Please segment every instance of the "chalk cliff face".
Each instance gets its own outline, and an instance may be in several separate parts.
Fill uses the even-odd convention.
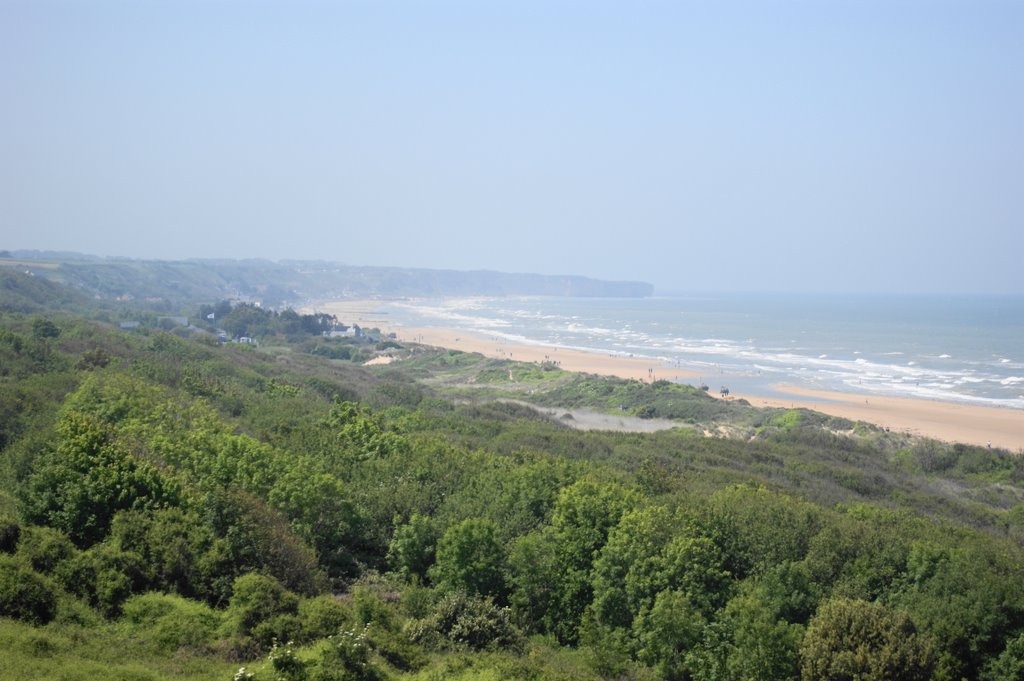
[[[653,294],[653,285],[644,282],[608,281],[570,275],[545,275],[483,271],[465,271],[355,266],[319,261],[211,260],[161,261],[103,258],[65,253],[18,251],[11,254],[26,269],[42,277],[63,283],[92,297],[109,298],[158,299],[178,303],[242,297],[259,300],[269,305],[293,305],[308,301],[361,296],[468,296],[541,295],[577,297],[645,297]]]

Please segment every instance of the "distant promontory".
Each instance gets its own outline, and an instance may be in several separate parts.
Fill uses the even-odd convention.
[[[356,266],[322,261],[219,260],[196,259],[173,261],[106,258],[63,252],[29,251],[5,251],[0,264],[14,266],[69,286],[96,298],[158,298],[173,302],[235,298],[256,299],[270,305],[286,305],[350,297],[538,296],[638,298],[653,295],[653,286],[647,282],[601,280],[577,275],[548,275],[486,271],[466,271],[387,267]]]

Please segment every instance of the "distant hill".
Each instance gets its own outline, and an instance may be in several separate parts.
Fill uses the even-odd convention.
[[[45,310],[62,309],[68,310],[86,303],[87,299],[84,295],[48,280],[22,268],[8,267],[0,267],[0,312],[37,313]]]
[[[168,261],[109,259],[61,252],[9,251],[10,258],[0,258],[0,265],[10,264],[44,278],[65,284],[92,297],[107,299],[151,299],[178,304],[227,298],[253,299],[271,305],[288,305],[346,297],[391,296],[539,295],[593,297],[645,297],[653,294],[653,285],[644,282],[608,281],[579,276],[506,273],[490,271],[465,271],[380,267],[364,267],[319,261],[211,260]]]

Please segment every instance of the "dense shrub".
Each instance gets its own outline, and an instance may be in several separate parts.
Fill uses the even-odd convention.
[[[104,543],[83,552],[77,552],[54,570],[53,577],[64,589],[87,601],[91,605],[108,617],[118,616],[122,603],[133,594],[143,591],[146,587],[144,560],[138,554],[122,551],[112,544]]]
[[[450,642],[478,650],[514,647],[520,642],[521,635],[512,623],[509,610],[496,606],[492,599],[475,597],[457,591],[445,594],[436,605],[432,614],[425,619],[412,621],[406,630],[412,640],[430,644],[437,641],[439,636]]]
[[[931,640],[917,633],[914,625],[906,613],[891,610],[884,605],[855,600],[835,599],[824,603],[811,621],[801,646],[802,676],[805,681],[861,679],[865,681],[883,681],[898,679],[909,681],[929,679],[936,661]]]
[[[351,610],[334,596],[328,595],[322,595],[316,597],[302,600],[298,607],[298,618],[301,625],[301,635],[303,640],[313,640],[337,634],[343,626],[351,622],[352,618]]]
[[[6,556],[0,556],[0,616],[10,617],[36,624],[44,624],[52,620],[56,614],[57,600],[54,591],[54,587],[50,581],[27,566],[13,558]]]
[[[15,520],[8,518],[0,518],[0,553],[15,553],[21,534],[21,527]]]
[[[980,678],[984,681],[1018,681],[1024,678],[1024,633],[1010,641],[1003,652],[989,663],[983,671]]]
[[[62,562],[70,559],[77,554],[76,548],[65,534],[52,528],[33,526],[25,529],[21,534],[17,550],[17,555],[29,563],[35,570],[45,573],[50,573]]]
[[[437,545],[436,562],[430,572],[432,579],[443,589],[464,590],[472,594],[501,597],[505,590],[503,571],[504,551],[498,540],[498,528],[493,522],[483,519],[468,519],[452,527],[446,532]]]
[[[324,652],[318,664],[310,676],[311,681],[375,681],[386,678],[370,663],[371,648],[368,638],[368,626],[360,630],[345,630],[333,639],[330,645]]]
[[[417,577],[421,579],[425,578],[429,569],[434,563],[436,546],[439,537],[435,524],[430,518],[414,513],[407,523],[397,528],[390,544],[387,559],[393,569],[406,579]]]
[[[148,593],[132,597],[124,603],[122,620],[133,634],[154,643],[161,651],[169,653],[182,648],[200,649],[214,641],[221,616],[207,605],[170,594]]]
[[[234,582],[230,603],[225,615],[228,623],[235,633],[244,634],[251,634],[256,626],[279,615],[295,615],[298,611],[298,597],[288,591],[274,577],[252,573],[238,577]]]

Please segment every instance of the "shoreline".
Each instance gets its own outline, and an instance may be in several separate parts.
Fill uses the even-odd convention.
[[[1002,448],[1015,452],[1024,452],[1024,411],[911,398],[865,395],[858,393],[813,389],[787,385],[770,386],[776,395],[733,393],[732,397],[744,399],[755,407],[804,408],[856,421],[862,421],[893,430],[945,441]],[[396,335],[398,340],[482,354],[487,357],[528,362],[554,361],[562,370],[644,380],[664,379],[677,382],[698,378],[697,372],[667,364],[658,360],[584,350],[537,345],[467,332],[449,327],[406,327],[377,311],[377,300],[323,302],[317,309],[334,314],[344,323],[377,328]]]
[[[757,397],[748,399],[754,406],[766,406],[787,408],[802,407],[856,421],[862,421],[893,430],[950,442],[1002,448],[1014,452],[1024,452],[1024,411],[994,407],[985,407],[960,403],[822,390],[780,384],[773,389],[792,397],[788,398]]]

